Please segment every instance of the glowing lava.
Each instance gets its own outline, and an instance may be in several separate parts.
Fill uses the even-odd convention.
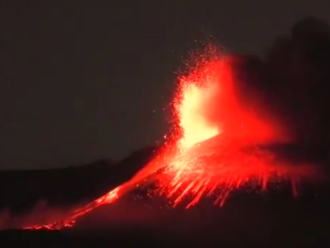
[[[293,194],[297,195],[297,182],[304,180],[316,179],[317,173],[314,167],[306,164],[295,166],[282,159],[277,155],[265,149],[264,145],[281,142],[289,142],[289,137],[285,135],[278,124],[270,121],[265,117],[243,105],[241,99],[238,99],[237,86],[235,75],[235,58],[222,56],[212,47],[213,55],[196,66],[195,70],[185,77],[180,78],[180,86],[175,104],[175,109],[178,116],[179,126],[183,134],[179,138],[177,144],[179,151],[166,167],[165,173],[159,176],[161,192],[170,198],[174,199],[174,205],[179,204],[184,198],[190,198],[190,202],[187,207],[194,206],[204,195],[214,195],[217,203],[222,205],[232,191],[246,184],[251,184],[264,190],[271,181],[288,181],[292,183]]]
[[[181,84],[182,90],[182,100],[176,104],[176,110],[179,116],[179,125],[182,129],[182,133],[183,137],[179,141],[179,146],[183,149],[187,149],[195,144],[199,142],[217,135],[221,132],[220,127],[215,125],[211,125],[204,116],[202,107],[206,98],[212,97],[212,94],[214,91],[213,87],[217,87],[217,85],[212,85],[211,81],[206,83],[210,85],[202,86],[197,86],[196,82],[187,82],[183,78]]]
[[[124,194],[147,180],[151,180],[159,183],[159,192],[174,200],[174,205],[179,204],[183,199],[192,197],[187,207],[194,205],[205,195],[215,195],[215,202],[222,205],[232,191],[246,184],[250,183],[264,190],[271,180],[289,180],[292,184],[295,195],[298,181],[312,179],[317,175],[314,167],[307,165],[292,166],[279,158],[274,154],[262,148],[263,144],[275,142],[287,141],[287,137],[281,132],[278,126],[243,105],[237,95],[234,62],[231,57],[221,55],[215,47],[209,47],[205,55],[197,58],[197,62],[188,75],[179,78],[179,86],[174,102],[174,117],[176,124],[171,138],[155,158],[133,177],[132,179],[91,203],[75,211],[70,215],[53,224],[28,227],[32,229],[42,228],[55,229],[72,226],[77,218],[103,204],[112,203]],[[162,172],[158,172],[162,168]]]

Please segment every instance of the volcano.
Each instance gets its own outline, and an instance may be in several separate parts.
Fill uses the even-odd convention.
[[[223,206],[230,195],[237,191],[252,187],[256,191],[265,191],[275,182],[282,184],[291,183],[293,196],[297,196],[299,192],[299,185],[306,182],[320,181],[323,174],[319,167],[309,161],[299,161],[287,160],[277,153],[265,148],[268,144],[277,144],[292,143],[296,141],[291,136],[288,128],[281,123],[281,119],[273,115],[261,107],[255,108],[250,104],[252,95],[239,93],[240,78],[238,76],[236,64],[241,62],[234,56],[223,54],[222,50],[211,44],[193,59],[196,61],[187,74],[178,78],[178,87],[172,103],[173,109],[173,122],[172,131],[167,137],[163,145],[148,163],[138,171],[128,180],[102,196],[89,203],[77,208],[48,224],[25,226],[24,229],[59,229],[72,227],[78,219],[95,209],[105,204],[111,204],[138,188],[151,184],[156,186],[152,194],[166,197],[173,208],[183,204],[188,208],[193,207],[207,197],[211,197],[216,205]],[[253,97],[258,96],[254,92]]]
[[[280,57],[270,53],[270,61],[262,62],[254,60],[254,67],[243,68],[248,63],[246,58],[225,53],[216,46],[210,45],[200,53],[194,53],[193,63],[183,75],[179,76],[176,85],[177,89],[170,104],[172,108],[171,128],[162,145],[139,152],[118,163],[101,166],[90,180],[92,169],[85,170],[78,186],[78,174],[72,173],[64,189],[62,178],[57,176],[56,192],[77,194],[79,199],[60,211],[50,207],[48,212],[40,205],[34,212],[20,218],[2,218],[2,228],[21,228],[21,234],[54,235],[68,245],[73,236],[81,244],[99,244],[101,240],[108,246],[114,246],[114,242],[137,244],[139,239],[145,240],[142,245],[173,246],[181,242],[188,246],[210,247],[229,246],[277,247],[282,246],[317,247],[323,244],[329,245],[329,225],[328,210],[330,206],[328,178],[328,130],[323,78],[329,70],[316,68],[326,57],[315,48],[319,40],[325,41],[324,32],[313,33],[310,29],[304,31],[299,24],[290,37],[279,43],[275,48],[281,52]],[[89,197],[81,198],[94,185],[103,185],[99,189],[91,190]],[[20,186],[17,196],[25,195]],[[305,59],[298,65],[294,65],[301,57]],[[314,97],[306,99],[307,94],[312,92]],[[53,246],[56,241],[47,235]],[[300,56],[305,48],[307,56]],[[315,79],[320,84],[310,84]],[[77,186],[68,187],[73,181]],[[293,49],[297,43],[300,49]],[[265,86],[268,79],[271,86]]]

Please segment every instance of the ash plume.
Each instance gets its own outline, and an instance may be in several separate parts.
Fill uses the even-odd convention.
[[[330,26],[325,22],[313,17],[307,17],[294,25],[288,34],[282,35],[275,39],[273,43],[269,48],[266,54],[262,57],[247,55],[236,56],[234,63],[236,76],[240,78],[238,88],[238,92],[243,95],[242,99],[246,102],[247,106],[265,111],[272,112],[283,124],[292,138],[298,143],[313,146],[328,146],[330,139],[330,118],[329,114],[330,98],[329,88],[330,78]],[[245,99],[244,95],[248,95],[249,99]]]

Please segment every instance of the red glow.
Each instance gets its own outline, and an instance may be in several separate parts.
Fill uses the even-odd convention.
[[[215,202],[221,206],[232,191],[248,183],[253,183],[257,188],[266,189],[270,180],[289,181],[293,184],[293,193],[297,194],[296,185],[302,180],[314,179],[316,172],[313,166],[306,165],[293,166],[280,161],[275,155],[260,148],[259,145],[264,143],[280,141],[289,139],[280,130],[279,126],[243,105],[237,95],[235,82],[236,80],[232,57],[222,56],[215,47],[208,47],[207,56],[199,56],[195,67],[185,76],[179,78],[179,87],[173,103],[178,128],[171,136],[175,140],[167,143],[155,158],[140,171],[128,182],[118,187],[90,204],[75,211],[71,216],[51,225],[47,225],[28,227],[33,229],[44,228],[53,229],[71,226],[77,218],[103,204],[112,203],[123,194],[147,180],[159,181],[159,192],[174,200],[174,205],[179,204],[186,197],[193,197],[187,207],[194,205],[204,196],[215,195]],[[160,168],[164,169],[162,173],[156,173]]]
[[[205,195],[215,195],[217,204],[223,204],[231,191],[236,189],[247,183],[252,183],[262,189],[266,189],[268,184],[272,180],[289,180],[293,186],[293,193],[297,194],[296,183],[302,180],[314,178],[315,174],[314,167],[307,165],[291,166],[278,159],[275,155],[259,147],[264,144],[290,140],[278,125],[243,105],[238,97],[234,67],[235,59],[231,57],[223,56],[212,46],[208,51],[208,55],[212,52],[211,56],[203,60],[186,76],[180,78],[179,88],[175,103],[175,107],[182,135],[178,137],[177,147],[179,151],[167,166],[164,174],[159,176],[161,190],[170,198],[174,198],[174,205],[180,203],[183,198],[193,196],[192,200],[187,207],[194,205]]]

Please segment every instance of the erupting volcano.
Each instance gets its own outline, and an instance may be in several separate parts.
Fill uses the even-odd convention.
[[[246,96],[238,93],[236,76],[233,57],[223,54],[215,46],[209,46],[205,52],[196,56],[194,65],[187,74],[178,78],[178,87],[173,102],[173,128],[162,148],[151,161],[129,181],[119,186],[93,202],[76,210],[69,216],[55,223],[44,225],[27,227],[27,229],[59,229],[72,226],[77,218],[96,208],[101,205],[114,202],[124,194],[147,181],[155,183],[158,187],[158,193],[166,196],[175,206],[188,200],[187,208],[192,206],[205,196],[214,197],[216,204],[223,205],[231,192],[248,184],[257,189],[265,190],[272,181],[281,181],[291,182],[293,194],[297,194],[297,186],[300,181],[311,180],[318,176],[316,168],[308,164],[293,165],[280,158],[265,148],[267,144],[290,141],[290,137],[284,132],[280,124],[265,116],[259,111],[245,105],[241,98]]]

